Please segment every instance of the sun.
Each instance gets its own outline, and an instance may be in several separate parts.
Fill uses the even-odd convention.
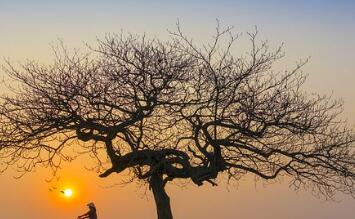
[[[69,188],[65,189],[61,192],[63,193],[65,197],[69,198],[73,196],[73,190]]]

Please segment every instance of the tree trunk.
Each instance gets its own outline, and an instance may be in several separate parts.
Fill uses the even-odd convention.
[[[153,174],[150,179],[150,186],[153,192],[154,197],[156,205],[158,219],[173,219],[173,218],[170,205],[170,199],[166,192],[164,188],[162,177],[158,174]]]

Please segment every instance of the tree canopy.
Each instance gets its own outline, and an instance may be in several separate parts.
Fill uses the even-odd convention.
[[[176,179],[187,179],[199,186],[205,183],[216,185],[215,180],[219,174],[225,174],[231,180],[238,180],[248,173],[266,180],[288,175],[294,188],[306,188],[330,198],[337,190],[354,196],[355,165],[354,134],[338,116],[341,111],[341,102],[330,97],[306,93],[302,87],[306,78],[300,69],[307,61],[300,62],[291,70],[274,72],[272,68],[274,63],[284,56],[281,46],[271,51],[267,42],[257,40],[257,30],[246,34],[250,41],[250,50],[239,57],[234,54],[234,43],[240,35],[234,35],[229,27],[223,29],[218,26],[211,43],[199,46],[181,31],[179,24],[168,41],[127,34],[110,35],[99,41],[97,47],[90,47],[90,53],[69,52],[63,47],[56,48],[53,64],[43,64],[30,60],[17,67],[8,60],[5,70],[14,81],[10,92],[1,96],[0,117],[0,157],[3,167],[14,164],[26,172],[39,165],[47,165],[55,169],[60,166],[62,161],[69,161],[85,151],[96,157],[101,178],[129,169],[133,178],[148,182],[156,200],[158,219],[172,218],[168,196],[164,189],[165,184]]]

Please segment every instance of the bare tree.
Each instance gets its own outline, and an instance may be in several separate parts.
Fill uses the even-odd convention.
[[[0,111],[0,158],[5,168],[16,163],[20,171],[28,172],[39,165],[51,166],[55,171],[62,162],[74,159],[78,153],[86,152],[96,157],[101,178],[130,169],[132,178],[147,182],[154,195],[159,219],[172,219],[169,197],[165,191],[165,184],[176,179],[187,179],[199,186],[206,182],[217,186],[216,179],[220,173],[228,176],[230,180],[237,180],[249,173],[266,180],[289,176],[295,188],[309,188],[317,194],[332,197],[337,190],[354,196],[355,163],[354,146],[355,137],[351,129],[338,119],[341,103],[327,96],[309,95],[301,89],[306,77],[300,69],[307,62],[301,62],[291,71],[274,73],[271,68],[275,62],[283,57],[282,47],[270,52],[267,42],[257,41],[257,30],[247,34],[251,43],[251,50],[238,58],[233,53],[233,44],[238,37],[233,35],[229,27],[223,29],[217,26],[213,42],[199,47],[183,33],[178,24],[176,32],[171,32],[171,41],[164,42],[146,37],[117,35],[108,36],[87,54],[76,52],[72,55],[63,47],[55,50],[55,59],[52,65],[42,65],[33,61],[29,61],[16,68],[9,60],[5,69],[9,76],[14,80],[12,93],[2,96]]]

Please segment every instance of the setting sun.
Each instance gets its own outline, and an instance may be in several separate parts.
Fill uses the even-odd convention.
[[[65,195],[64,196],[69,198],[72,197],[73,193],[73,190],[69,188],[64,190],[61,192]]]

